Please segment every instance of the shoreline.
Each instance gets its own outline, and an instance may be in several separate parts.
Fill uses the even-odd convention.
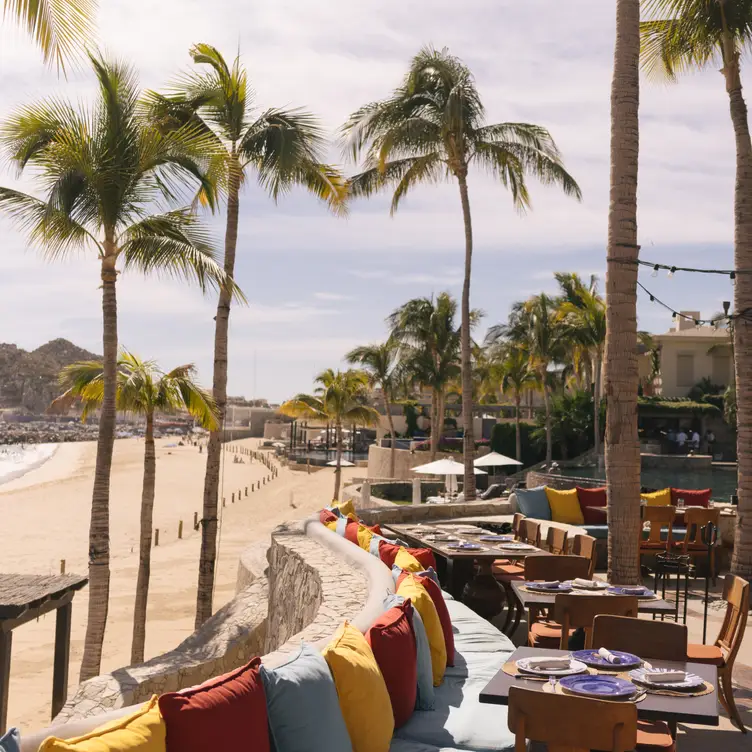
[[[21,443],[19,444],[7,444],[0,447],[0,457],[2,456],[4,448],[9,447],[20,446],[27,451],[37,447],[51,447],[51,451],[43,456],[41,456],[17,469],[9,471],[0,475],[0,487],[24,476],[30,472],[35,470],[41,467],[55,456],[60,446],[60,443],[50,443],[35,444]]]

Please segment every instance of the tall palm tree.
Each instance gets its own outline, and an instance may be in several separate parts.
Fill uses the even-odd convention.
[[[139,106],[139,93],[134,71],[126,65],[90,57],[99,85],[99,97],[94,107],[78,109],[58,98],[21,109],[1,127],[0,142],[8,158],[22,170],[33,169],[45,198],[39,199],[12,189],[0,188],[0,210],[14,219],[27,232],[31,244],[42,249],[48,260],[61,260],[76,252],[93,251],[99,263],[102,289],[103,336],[103,392],[93,490],[89,544],[89,611],[81,675],[82,681],[99,674],[109,595],[109,486],[116,418],[117,324],[116,282],[120,267],[145,273],[158,272],[197,280],[203,289],[209,283],[231,295],[237,290],[219,266],[208,237],[189,208],[167,209],[184,195],[200,187],[209,202],[214,198],[206,172],[211,155],[206,142],[192,125],[160,136]]]
[[[165,373],[152,361],[145,361],[124,350],[118,359],[116,405],[119,412],[143,416],[145,420],[145,438],[144,469],[140,518],[140,545],[131,655],[131,665],[143,663],[146,631],[146,617],[151,565],[152,526],[156,478],[156,460],[154,434],[155,414],[187,411],[203,429],[215,430],[218,424],[216,406],[210,394],[195,382],[196,370],[193,364],[179,366]],[[90,410],[101,406],[104,394],[104,374],[102,361],[84,361],[67,366],[60,374],[60,384],[66,390],[53,404],[53,409],[67,410],[74,401],[79,400],[83,403],[82,421]]]
[[[359,364],[367,374],[371,386],[380,388],[390,432],[390,477],[394,478],[396,471],[396,435],[391,408],[399,382],[400,375],[398,358],[399,346],[395,338],[389,337],[385,342],[355,348],[346,355],[346,360],[352,364]]]
[[[600,426],[601,378],[606,338],[606,302],[598,295],[597,278],[592,275],[587,286],[576,273],[555,273],[555,277],[561,289],[561,299],[559,305],[559,314],[566,329],[565,337],[570,339],[574,344],[583,348],[590,358],[594,396],[594,447],[597,456],[600,452],[601,434]]]
[[[84,43],[90,39],[93,32],[94,18],[98,4],[97,0],[2,0],[3,15],[9,15],[27,30],[41,50],[46,63],[55,63],[60,70],[64,69],[66,61],[76,56],[82,50]]]
[[[414,382],[431,389],[432,398],[431,413],[431,460],[435,459],[443,429],[447,389],[460,375],[460,352],[461,332],[456,323],[457,302],[445,291],[435,298],[417,298],[409,301],[393,312],[387,320],[391,330],[391,336],[400,343],[400,358],[404,372],[410,375]]]
[[[345,424],[357,424],[365,426],[377,425],[380,416],[375,409],[366,404],[369,378],[364,371],[349,369],[345,371],[335,371],[328,369],[316,377],[315,381],[318,385],[314,395],[300,394],[282,404],[278,410],[283,414],[291,417],[312,419],[333,424],[335,433],[336,453],[334,500],[338,500],[341,486],[342,432]]]
[[[736,150],[736,174],[734,207],[735,223],[735,269],[752,269],[752,147],[747,108],[742,91],[740,60],[742,51],[752,43],[752,0],[643,0],[643,6],[649,19],[641,24],[643,65],[650,72],[661,71],[673,79],[677,73],[720,64],[728,96]],[[731,571],[741,576],[752,577],[752,386],[746,377],[752,370],[752,322],[742,317],[737,319],[734,333],[738,410],[737,450],[739,469],[739,512]],[[752,307],[752,275],[737,274],[734,295],[734,311],[745,311]]]
[[[420,183],[432,183],[454,179],[458,184],[465,231],[465,250],[461,324],[462,406],[464,421],[464,492],[466,500],[474,500],[475,494],[470,299],[473,240],[468,181],[469,168],[474,164],[489,171],[511,192],[514,205],[521,211],[530,205],[526,177],[534,176],[544,183],[559,185],[567,195],[580,198],[580,188],[564,167],[557,147],[546,129],[526,123],[486,124],[483,104],[470,69],[445,49],[438,51],[426,46],[414,57],[402,85],[384,100],[366,105],[351,115],[343,130],[354,158],[365,150],[364,171],[352,179],[352,191],[354,196],[367,196],[385,186],[395,186],[391,209],[393,214],[409,190]]]
[[[637,194],[639,139],[639,106],[640,0],[616,0],[616,35],[611,100],[611,169],[607,243],[605,385],[607,409],[605,453],[609,514],[609,581],[630,584],[640,582],[639,557],[636,542],[640,529],[640,455],[637,425],[637,401],[639,381],[637,350],[636,286],[639,249],[637,242]]]
[[[499,361],[501,379],[500,383],[502,392],[506,394],[511,392],[515,405],[516,459],[521,462],[522,449],[521,444],[521,437],[520,418],[522,394],[536,387],[536,377],[530,366],[529,354],[523,347],[515,346],[503,347],[503,353]]]
[[[240,191],[245,179],[255,172],[259,184],[276,200],[296,185],[302,185],[336,211],[342,211],[346,192],[343,179],[335,169],[322,163],[321,157],[325,149],[324,135],[315,117],[302,109],[269,109],[257,112],[245,69],[238,56],[230,66],[217,49],[207,44],[198,44],[191,49],[192,61],[205,69],[186,73],[176,82],[167,96],[151,93],[152,111],[166,133],[194,122],[215,143],[219,156],[215,168],[227,190],[227,210],[224,257],[224,270],[229,278],[234,278],[240,207]],[[221,432],[213,431],[209,438],[203,502],[202,534],[195,625],[197,629],[212,613],[217,539],[217,510],[221,455]],[[215,322],[213,394],[220,412],[220,426],[224,423],[227,395],[228,337],[231,297],[220,291]]]

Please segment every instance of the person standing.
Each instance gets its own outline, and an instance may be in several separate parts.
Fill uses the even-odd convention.
[[[684,453],[687,440],[688,437],[683,428],[680,428],[676,438],[678,452],[679,454]]]
[[[715,456],[715,448],[716,438],[712,430],[709,429],[706,433],[707,453],[713,457]]]
[[[700,436],[698,430],[694,429],[691,436],[691,448],[693,452],[699,452],[700,444]]]

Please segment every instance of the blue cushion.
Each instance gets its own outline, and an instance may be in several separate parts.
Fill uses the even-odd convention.
[[[344,537],[347,524],[351,521],[348,518],[339,516],[336,522],[336,528],[335,532],[339,535]]]
[[[518,508],[521,513],[530,518],[542,520],[552,520],[550,507],[544,485],[539,487],[530,489],[519,489],[515,490]]]
[[[352,752],[352,746],[340,707],[335,685],[325,659],[314,647],[304,643],[299,653],[288,662],[273,669],[260,666],[260,673],[264,684],[270,729],[275,748],[287,752],[309,752],[315,748],[332,752]]]
[[[599,539],[607,539],[608,535],[608,525],[582,525],[583,529],[585,530],[587,534],[594,538]]]
[[[15,727],[8,730],[0,739],[0,752],[20,752],[20,731]]]
[[[435,693],[433,685],[433,673],[430,648],[426,631],[421,617],[417,609],[413,608],[413,632],[416,640],[417,654],[417,681],[416,710],[429,711],[434,709]],[[404,603],[404,598],[395,594],[391,594],[385,600],[383,605],[385,610]]]

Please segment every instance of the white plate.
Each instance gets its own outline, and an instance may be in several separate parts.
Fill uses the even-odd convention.
[[[458,533],[466,534],[483,533],[488,532],[476,526],[466,526],[460,525],[458,526],[451,526],[454,531]]]
[[[661,688],[678,689],[690,689],[704,684],[704,680],[697,675],[691,673],[687,673],[684,681],[674,682],[654,682],[648,681],[643,678],[645,673],[658,673],[671,670],[672,669],[651,669],[639,668],[629,672],[630,678],[639,683],[646,686],[657,689]]]
[[[521,671],[535,675],[544,676],[566,676],[588,672],[587,666],[583,663],[572,659],[570,662],[570,668],[566,669],[535,669],[528,666],[528,662],[537,658],[524,658],[516,661],[517,668]]]
[[[564,584],[570,584],[574,589],[579,590],[591,592],[596,592],[604,590],[608,588],[609,584],[605,582],[598,581],[598,585],[591,587],[587,587],[580,585],[575,584],[573,581],[568,581]]]
[[[530,544],[522,543],[516,543],[501,543],[496,547],[502,550],[517,551],[534,551],[538,548]]]

